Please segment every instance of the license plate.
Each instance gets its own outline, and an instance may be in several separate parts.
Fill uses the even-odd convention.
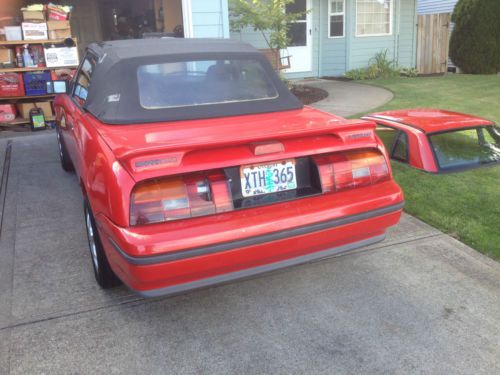
[[[243,197],[248,197],[295,189],[297,188],[295,160],[291,159],[271,163],[241,166],[240,173],[242,192]]]

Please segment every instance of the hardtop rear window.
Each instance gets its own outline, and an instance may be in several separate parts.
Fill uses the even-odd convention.
[[[490,126],[481,127],[451,131],[430,135],[430,140],[439,165],[441,169],[451,169],[472,167],[495,162],[500,162],[500,133],[497,127]]]
[[[207,105],[267,100],[278,98],[278,92],[272,81],[258,60],[248,59],[240,59],[212,60],[202,60],[182,61],[143,65],[138,67],[137,74],[140,105],[145,109],[160,109]]]

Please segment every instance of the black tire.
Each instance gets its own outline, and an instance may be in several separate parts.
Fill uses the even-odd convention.
[[[96,281],[103,289],[107,289],[119,285],[121,282],[114,273],[110,266],[103,248],[98,231],[96,226],[94,217],[87,199],[85,199],[84,204],[85,223],[86,223],[87,234],[91,259]]]
[[[58,143],[59,153],[61,165],[64,171],[68,172],[72,172],[74,169],[74,167],[72,163],[68,153],[65,145],[64,140],[62,137],[60,129],[59,130],[58,126],[56,131]]]

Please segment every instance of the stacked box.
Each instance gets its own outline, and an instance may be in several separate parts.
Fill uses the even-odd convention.
[[[23,40],[47,40],[48,38],[47,27],[47,23],[43,22],[44,23],[34,23],[22,22]]]
[[[46,20],[44,11],[35,11],[23,10],[22,12],[24,21],[44,21]]]
[[[44,49],[46,66],[50,68],[57,67],[75,66],[79,64],[78,51],[77,47],[52,47]]]
[[[67,21],[48,21],[47,23],[49,39],[53,40],[56,39],[64,39],[72,37],[71,32],[70,22],[66,20]]]

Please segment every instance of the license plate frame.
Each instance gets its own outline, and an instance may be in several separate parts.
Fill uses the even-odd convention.
[[[285,191],[297,189],[297,182],[296,159],[286,159],[277,161],[246,165],[240,166],[240,172],[241,192],[243,197],[246,198]]]

